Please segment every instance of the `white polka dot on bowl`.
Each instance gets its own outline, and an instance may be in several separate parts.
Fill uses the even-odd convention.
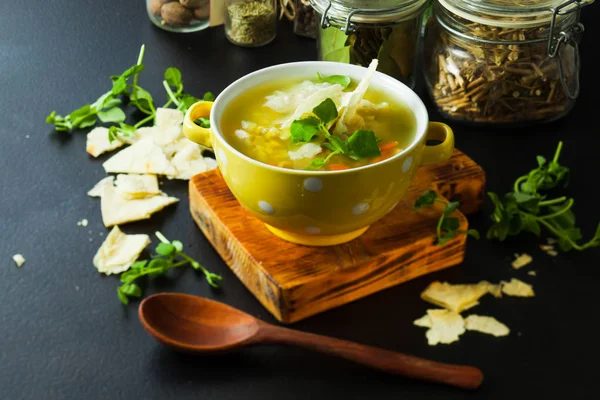
[[[274,212],[274,208],[267,202],[262,200],[258,202],[258,205],[261,210],[267,214],[273,214]]]
[[[352,214],[356,215],[360,215],[363,214],[368,211],[369,207],[369,205],[365,202],[360,202],[354,206],[352,210]]]
[[[405,173],[411,168],[413,160],[413,158],[412,156],[408,156],[404,161],[402,165],[402,172]]]
[[[305,189],[311,192],[320,192],[323,187],[323,183],[321,179],[313,177],[311,177],[304,180],[303,185]]]
[[[321,229],[317,227],[314,226],[310,226],[305,228],[305,232],[306,232],[310,234],[317,234],[321,232]]]
[[[224,166],[226,166],[228,162],[227,158],[223,150],[221,149],[219,149],[218,152],[218,158]]]

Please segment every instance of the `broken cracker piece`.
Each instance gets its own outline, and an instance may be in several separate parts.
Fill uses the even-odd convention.
[[[108,128],[102,127],[96,127],[91,131],[87,134],[86,149],[87,152],[94,157],[97,157],[102,154],[106,152],[114,150],[124,145],[125,143],[118,139],[116,139],[111,142],[108,135]]]
[[[17,267],[21,267],[25,262],[26,261],[23,255],[21,254],[16,254],[12,256],[12,258],[15,263]]]
[[[160,194],[161,192],[158,186],[158,181],[156,175],[148,174],[119,174],[116,178],[115,185],[122,198],[129,199],[138,199],[152,197]]]
[[[528,275],[532,276],[536,276],[536,274],[537,276],[536,271],[528,271]]]
[[[465,320],[465,326],[466,330],[476,331],[492,335],[497,337],[502,336],[508,335],[510,331],[508,327],[494,318],[494,317],[474,315],[474,314],[468,316]]]
[[[533,261],[533,258],[528,254],[524,253],[520,255],[517,255],[515,260],[512,263],[512,267],[517,270],[529,264]]]
[[[432,324],[432,322],[430,316],[426,314],[422,317],[414,321],[413,324],[417,326],[431,328]]]
[[[421,294],[421,298],[426,301],[456,312],[460,312],[478,305],[478,299],[490,291],[490,286],[493,286],[489,282],[483,281],[476,284],[459,284],[455,285],[444,282],[432,282]]]
[[[214,160],[207,157],[203,157],[201,149],[197,144],[192,142],[192,143],[179,150],[170,161],[177,171],[177,174],[173,176],[169,176],[170,179],[178,179],[189,180],[195,175],[216,167],[216,162],[211,162],[207,160]]]
[[[112,176],[108,176],[99,181],[92,189],[87,192],[88,196],[93,197],[102,197],[103,192],[106,185],[108,185],[112,186],[114,181],[114,177]]]
[[[151,197],[139,199],[124,199],[116,187],[111,186],[105,186],[101,202],[101,210],[103,222],[106,227],[117,225],[149,218],[156,212],[161,210],[171,204],[178,202],[180,200],[174,197],[170,197],[164,193]]]
[[[143,250],[150,242],[149,236],[144,234],[127,235],[120,230],[118,226],[115,226],[108,235],[97,252],[93,259],[93,263],[99,272],[107,275],[116,274],[126,271],[137,259]]]
[[[426,333],[429,345],[433,346],[439,343],[448,344],[458,341],[460,335],[461,335],[465,332],[464,321],[461,315],[453,311],[445,310],[435,309],[433,310],[427,310],[427,314],[430,318],[431,322],[431,327]]]
[[[184,113],[180,110],[168,108],[160,108],[160,107],[156,109],[155,122],[155,126],[162,128],[177,127],[181,127],[184,117]]]
[[[103,167],[107,173],[129,173],[171,175],[176,174],[176,171],[163,152],[160,146],[154,143],[153,138],[147,137],[122,150],[103,163]]]
[[[511,296],[522,297],[534,297],[535,295],[533,290],[532,285],[526,283],[514,278],[512,278],[510,282],[501,282],[502,288],[502,292],[507,295]]]

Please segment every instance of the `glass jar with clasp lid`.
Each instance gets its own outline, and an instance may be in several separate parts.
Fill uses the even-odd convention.
[[[579,92],[579,44],[584,28],[579,21],[580,9],[594,1],[592,0],[436,0],[431,17],[427,23],[424,46],[424,70],[429,91],[440,112],[449,119],[487,124],[516,124],[551,121],[566,115],[573,106]]]
[[[317,46],[320,60],[342,62],[364,66],[368,66],[373,59],[378,58],[378,71],[385,73],[401,81],[410,87],[414,88],[417,55],[421,38],[421,28],[423,13],[430,3],[430,0],[310,0],[319,22]]]

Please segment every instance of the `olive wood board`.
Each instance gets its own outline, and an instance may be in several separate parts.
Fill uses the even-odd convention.
[[[486,174],[473,160],[456,149],[451,159],[444,163],[420,168],[406,195],[391,212],[371,226],[362,236],[347,243],[326,247],[312,247],[293,244],[274,236],[262,223],[242,207],[231,193],[218,170],[213,170],[194,176],[189,183],[190,207],[192,216],[204,234],[234,273],[276,319],[283,323],[292,323],[426,274],[458,264],[464,259],[466,235],[459,235],[443,246],[436,245],[436,223],[444,206],[428,207],[415,212],[412,208],[415,200],[425,191],[433,188],[444,198],[460,201],[462,207],[456,214],[460,220],[460,230],[467,230],[468,222],[464,215],[477,212],[483,201]]]

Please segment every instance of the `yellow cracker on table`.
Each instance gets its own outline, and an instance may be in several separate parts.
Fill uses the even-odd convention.
[[[93,259],[93,263],[99,272],[107,275],[116,274],[126,271],[137,259],[143,250],[150,242],[149,236],[144,234],[127,235],[120,230],[118,226],[115,226],[108,235],[97,252]]]
[[[461,284],[453,285],[446,282],[432,282],[421,294],[421,298],[426,301],[456,312],[460,312],[476,306],[480,297],[490,292],[490,286],[493,286],[489,282],[483,281],[476,284]]]
[[[458,341],[460,336],[465,332],[464,321],[461,315],[453,311],[447,310],[436,309],[434,310],[427,310],[427,314],[431,321],[431,327],[426,333],[429,345],[433,346],[439,343],[448,344]]]
[[[21,254],[16,254],[12,256],[12,258],[17,267],[19,267],[20,268],[26,261],[23,255]]]
[[[148,174],[146,173],[165,175],[174,175],[176,172],[163,152],[160,146],[156,145],[151,137],[147,137],[136,142],[132,145],[116,154],[103,164],[105,171],[109,173],[131,173]]]
[[[520,255],[516,255],[516,256],[515,260],[511,263],[512,267],[517,270],[524,267],[529,264],[533,261],[533,258],[528,254],[524,253]]]
[[[181,126],[174,126],[164,127],[154,126],[152,127],[145,127],[139,128],[136,132],[137,141],[147,138],[152,138],[155,144],[163,148],[185,138]]]
[[[114,177],[112,176],[108,176],[99,181],[92,189],[87,192],[88,196],[93,197],[102,197],[103,192],[106,185],[108,185],[112,186],[114,181]]]
[[[108,128],[102,127],[96,127],[87,134],[86,147],[87,152],[94,157],[97,157],[102,154],[106,152],[114,150],[124,145],[125,143],[117,139],[110,141],[108,135]]]
[[[159,189],[158,182],[156,175],[148,174],[119,174],[116,178],[115,185],[121,196],[126,199],[137,199],[151,197],[162,194]]]
[[[474,314],[468,316],[465,320],[465,326],[466,330],[476,331],[492,335],[497,337],[502,336],[507,336],[510,332],[509,328],[505,325],[492,317],[475,315]]]
[[[210,164],[206,161],[211,160],[202,156],[202,152],[199,146],[195,143],[191,143],[180,150],[175,154],[171,160],[171,163],[177,171],[177,174],[173,176],[169,176],[170,179],[174,178],[177,179],[189,180],[195,175],[216,167],[216,162]]]
[[[512,278],[510,282],[501,282],[502,288],[502,292],[507,295],[511,296],[524,297],[534,297],[535,295],[533,290],[532,285],[526,283],[514,278]]]
[[[164,193],[151,197],[139,199],[126,199],[122,197],[117,188],[111,185],[105,186],[101,202],[101,212],[104,225],[107,227],[150,218],[152,214],[156,213],[169,205],[179,201],[177,198],[168,196]]]

